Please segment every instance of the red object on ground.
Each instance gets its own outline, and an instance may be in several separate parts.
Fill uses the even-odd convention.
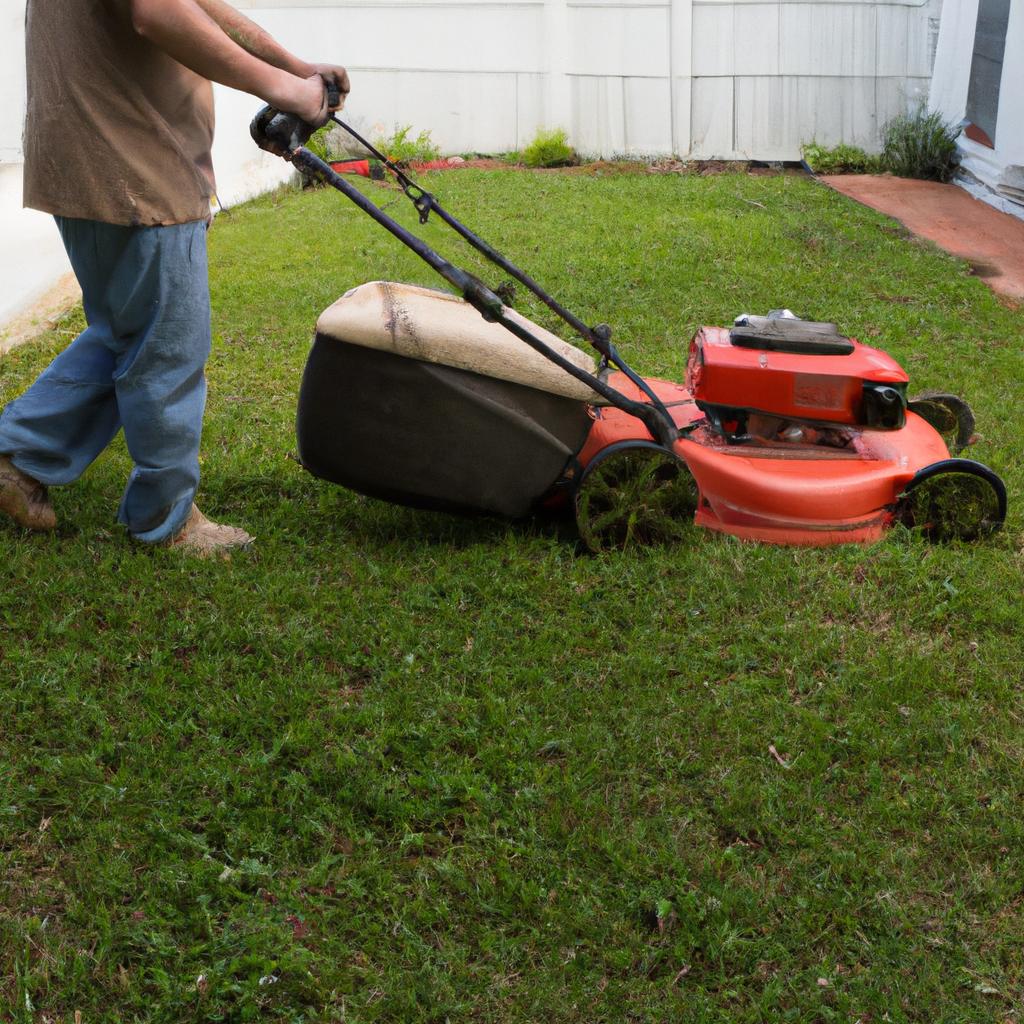
[[[1018,299],[1024,298],[1024,220],[1001,212],[955,185],[878,175],[835,175],[821,177],[823,182],[843,194],[900,221],[909,231],[933,242],[946,251],[971,263],[975,274],[984,280],[994,291]]]
[[[330,167],[337,173],[348,173],[355,174],[366,177],[371,177],[369,160],[365,159],[361,160],[331,162]]]

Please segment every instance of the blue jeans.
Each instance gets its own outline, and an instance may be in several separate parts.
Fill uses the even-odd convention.
[[[76,480],[122,429],[134,464],[117,517],[139,541],[155,543],[174,535],[187,519],[199,481],[198,455],[206,393],[204,367],[210,351],[210,307],[207,274],[206,224],[202,221],[166,227],[128,227],[57,217],[57,224],[82,291],[87,328],[52,362],[27,392],[7,405],[0,416],[0,453],[10,456],[15,466],[45,485],[62,485]]]

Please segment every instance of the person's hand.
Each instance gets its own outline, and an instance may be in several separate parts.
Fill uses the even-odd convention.
[[[339,95],[338,105],[330,107],[330,113],[343,109],[350,87],[349,77],[347,71],[344,67],[327,64],[310,64],[311,73],[318,74],[325,83],[332,83],[337,87]]]
[[[279,95],[268,98],[268,102],[279,111],[296,115],[308,124],[318,128],[328,121],[329,114],[325,84],[323,79],[319,73],[313,73],[308,77],[302,78],[288,74],[282,74],[281,90]]]

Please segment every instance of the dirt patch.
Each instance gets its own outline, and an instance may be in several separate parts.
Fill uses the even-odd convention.
[[[716,176],[722,174],[748,174],[756,176],[770,176],[786,172],[781,164],[777,166],[770,166],[755,162],[747,161],[712,160],[691,160],[687,161],[664,157],[647,165],[646,170],[653,174],[676,174],[706,176]]]
[[[545,173],[554,173],[558,172],[579,175],[580,174],[592,176],[609,176],[641,173],[648,168],[647,163],[641,161],[613,160],[599,160],[585,163],[566,168],[545,170]]]
[[[749,161],[701,160],[684,160],[668,157],[651,160],[600,160],[556,168],[530,168],[523,164],[492,157],[474,157],[410,163],[410,169],[415,172],[456,170],[462,168],[493,170],[516,170],[542,174],[597,175],[633,174],[640,173],[712,176],[722,174],[748,174],[756,176],[772,176],[780,174],[806,174],[802,167],[785,164],[766,164]]]
[[[520,166],[498,158],[486,157],[476,157],[472,158],[451,158],[433,161],[412,161],[409,165],[410,170],[417,172],[440,170],[451,170],[463,168],[485,169],[489,170],[514,169]]]
[[[81,292],[73,273],[68,273],[51,289],[28,309],[6,324],[0,326],[0,355],[39,336],[52,328],[59,319],[81,299]]]
[[[820,178],[824,183],[851,198],[896,219],[911,233],[934,243],[944,250],[967,261],[971,267],[971,273],[984,281],[996,292],[1016,300],[1024,299],[1024,221],[999,211],[954,185],[894,177],[889,175],[834,175]]]

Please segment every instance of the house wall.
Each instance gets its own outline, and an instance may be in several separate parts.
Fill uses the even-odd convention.
[[[6,3],[0,6],[0,163],[20,161],[22,127],[25,99],[25,61],[23,39],[24,3]]]
[[[999,91],[999,103],[994,150],[961,135],[958,145],[962,154],[962,166],[970,177],[965,183],[982,198],[1003,210],[1024,217],[1024,196],[1018,192],[1009,197],[1003,190],[1008,185],[1024,191],[1024,0],[1012,0]],[[945,0],[933,75],[930,104],[950,121],[959,122],[965,115],[979,0]],[[976,181],[983,185],[980,189],[973,187]]]

